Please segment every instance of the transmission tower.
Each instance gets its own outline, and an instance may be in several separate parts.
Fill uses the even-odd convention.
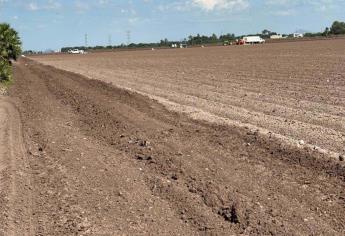
[[[131,42],[131,31],[128,30],[126,33],[127,37],[127,47]]]

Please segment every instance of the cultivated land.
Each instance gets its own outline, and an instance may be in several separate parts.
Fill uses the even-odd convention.
[[[0,234],[17,234],[22,231],[30,235],[135,235],[139,234],[180,235],[345,235],[345,164],[337,153],[344,152],[345,79],[345,65],[344,39],[325,42],[290,43],[249,47],[227,47],[179,50],[145,51],[79,55],[63,55],[32,57],[35,61],[22,58],[14,67],[15,82],[9,91],[10,97],[0,99],[0,213]],[[40,64],[37,61],[83,74],[94,79]]]
[[[76,56],[72,55],[34,57],[40,62],[107,82],[148,95],[155,98],[171,108],[189,113],[194,117],[209,120],[219,118],[224,122],[247,124],[260,128],[297,140],[303,140],[307,143],[332,151],[340,153],[345,151],[345,39],[340,40],[287,43],[242,47],[224,47],[197,49],[130,52],[93,54]]]

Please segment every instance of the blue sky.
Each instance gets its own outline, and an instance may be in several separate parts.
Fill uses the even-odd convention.
[[[291,33],[298,30],[319,31],[330,25],[335,20],[345,21],[345,0],[174,0],[168,1],[160,0],[17,0],[0,0],[0,22],[8,22],[20,33],[25,49],[43,50],[48,49],[58,49],[64,46],[84,45],[84,36],[87,32],[89,45],[108,45],[110,35],[112,44],[127,43],[127,31],[131,31],[131,42],[156,42],[164,38],[179,40],[191,34],[202,33],[200,34],[225,33],[246,34],[259,32],[266,28],[279,33]]]

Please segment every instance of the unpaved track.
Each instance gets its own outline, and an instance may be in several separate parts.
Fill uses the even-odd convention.
[[[31,221],[32,215],[31,175],[25,148],[24,146],[21,128],[21,123],[18,111],[9,99],[0,95],[0,235],[33,235],[33,225]]]
[[[254,131],[233,126],[223,126],[192,120],[184,115],[168,111],[160,104],[144,96],[119,89],[99,81],[62,71],[27,60],[21,59],[14,69],[16,82],[10,91],[10,95],[20,111],[31,174],[33,209],[31,220],[35,235],[69,235],[73,234],[94,235],[135,235],[139,234],[170,235],[198,235],[209,234],[228,235],[235,234],[258,235],[343,235],[345,231],[345,200],[344,163],[328,159],[319,153],[305,149],[286,146],[274,139],[261,135]]]

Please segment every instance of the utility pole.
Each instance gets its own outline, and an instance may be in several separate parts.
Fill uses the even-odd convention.
[[[131,42],[131,32],[129,29],[126,33],[127,37],[127,45],[128,47]]]
[[[108,46],[112,46],[112,38],[110,34],[108,36]]]
[[[88,48],[88,35],[86,32],[85,37],[85,48]]]

